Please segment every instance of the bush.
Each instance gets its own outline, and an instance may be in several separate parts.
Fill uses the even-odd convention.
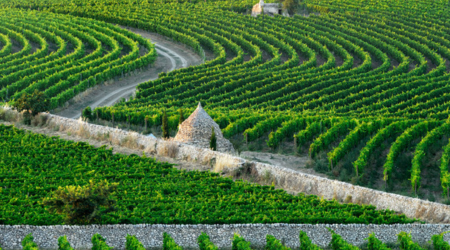
[[[341,236],[337,234],[332,230],[328,228],[328,230],[332,233],[331,248],[334,250],[358,250],[359,248],[352,245],[345,241]]]
[[[66,236],[65,235],[58,238],[58,250],[74,250],[70,245],[70,243],[68,241]]]
[[[273,236],[271,235],[267,235],[266,238],[266,250],[289,250],[291,249],[285,246],[278,240]]]
[[[251,250],[251,243],[246,241],[245,240],[244,238],[235,233],[233,238],[232,245],[232,250]]]
[[[371,233],[367,239],[365,240],[368,240],[368,247],[367,245],[368,250],[390,250],[390,248],[389,248],[378,239],[376,238],[374,233]]]
[[[163,250],[182,250],[183,248],[177,245],[174,240],[168,233],[164,232],[163,235]]]
[[[197,241],[199,245],[199,249],[202,250],[218,250],[218,247],[213,244],[210,240],[209,236],[205,233],[203,231],[199,237],[198,237]]]
[[[181,125],[184,120],[185,120],[183,112],[183,109],[180,109],[179,112],[179,125]]]
[[[169,138],[169,134],[168,119],[165,109],[163,114],[162,121],[162,136],[164,139],[168,139]]]
[[[214,151],[218,150],[217,149],[217,141],[214,129],[214,127],[212,127],[212,134],[210,140],[210,149]]]
[[[23,250],[38,250],[38,246],[37,245],[34,241],[34,238],[30,232],[22,241],[22,244]]]
[[[300,231],[299,235],[300,243],[300,250],[317,250],[321,249],[321,248],[314,244],[312,242],[305,232],[301,231]]]
[[[94,234],[91,240],[93,246],[91,250],[109,250],[113,249],[113,247],[109,247],[106,242],[104,238],[99,234]]]
[[[126,240],[126,244],[125,249],[128,250],[145,250],[144,246],[142,244],[135,236],[129,235],[127,233]]]
[[[398,234],[398,241],[400,244],[400,249],[405,250],[421,250],[424,248],[421,248],[418,244],[413,242],[411,238],[411,235],[406,233],[407,232],[402,232]]]
[[[31,121],[31,117],[35,116],[41,112],[48,111],[50,103],[49,101],[43,93],[37,90],[31,94],[25,93],[18,99],[11,102],[12,106],[16,108],[20,112],[25,111],[24,118],[24,123],[30,125]]]
[[[114,210],[115,200],[109,197],[111,193],[112,193],[116,190],[118,183],[109,184],[106,180],[96,184],[91,180],[89,184],[83,187],[75,186],[59,187],[53,194],[51,198],[45,198],[43,204],[47,206],[49,211],[64,215],[66,224],[86,224],[99,221],[102,214]]]
[[[86,107],[82,112],[82,117],[85,119],[89,120],[93,120],[93,114],[92,110],[90,106]]]

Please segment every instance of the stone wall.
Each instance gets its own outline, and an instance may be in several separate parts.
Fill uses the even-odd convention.
[[[233,168],[244,165],[251,168],[253,174],[260,176],[267,176],[267,171],[276,181],[277,185],[290,192],[295,193],[302,192],[340,201],[348,200],[354,203],[370,204],[375,206],[379,209],[389,209],[403,213],[407,216],[413,218],[419,218],[428,222],[437,223],[450,223],[450,206],[438,203],[398,195],[370,189],[342,182],[302,173],[282,167],[249,161],[243,159],[238,157],[232,157],[232,164],[228,167]],[[136,138],[136,143],[147,151],[152,152],[157,154],[162,152],[164,148],[171,144],[175,143],[178,148],[176,158],[206,164],[212,164],[221,158],[231,158],[226,154],[175,142],[165,141],[144,136],[134,132],[128,132],[123,130],[96,125],[89,124],[75,120],[52,115],[49,115],[49,123],[53,125],[77,131],[82,127],[92,135],[109,134],[110,137],[116,140],[122,140],[128,137],[132,137]]]
[[[335,224],[331,225],[324,224],[316,225],[288,224],[243,224],[221,225],[114,225],[66,226],[0,226],[0,246],[4,249],[21,249],[20,241],[28,234],[32,233],[40,249],[57,249],[57,238],[66,234],[69,242],[74,249],[90,249],[92,245],[90,240],[93,234],[98,233],[102,235],[110,246],[119,249],[125,249],[126,234],[135,235],[146,248],[162,248],[163,232],[169,233],[180,246],[199,249],[196,241],[197,237],[203,232],[207,233],[214,244],[221,248],[231,248],[231,240],[235,232],[251,242],[253,247],[265,247],[265,237],[269,234],[274,236],[289,247],[299,247],[299,230],[305,231],[314,243],[322,247],[328,245],[331,240],[331,235],[328,231],[327,227],[333,230],[353,245],[363,245],[370,232],[374,232],[378,238],[384,242],[396,242],[398,233],[402,231],[410,232],[414,241],[422,244],[430,240],[432,235],[441,233],[450,230],[450,225],[411,224],[407,225],[362,225],[358,224],[346,225]],[[450,239],[450,233],[443,237],[448,243]]]

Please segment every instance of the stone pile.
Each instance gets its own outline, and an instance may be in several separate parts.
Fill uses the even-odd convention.
[[[217,151],[221,152],[234,153],[235,151],[230,141],[224,138],[219,126],[206,112],[199,103],[197,108],[180,126],[177,134],[173,141],[175,141],[199,147],[204,148],[209,148],[210,139],[212,134],[212,127],[214,127],[215,134],[217,139]]]

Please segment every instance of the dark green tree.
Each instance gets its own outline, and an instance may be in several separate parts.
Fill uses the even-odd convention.
[[[163,114],[162,121],[162,136],[164,139],[168,139],[169,138],[169,134],[168,119],[165,109]]]
[[[24,111],[24,123],[30,125],[31,123],[31,118],[35,116],[41,112],[48,111],[50,103],[48,98],[41,92],[36,89],[32,94],[25,93],[18,99],[11,102],[12,106],[16,108],[20,112]]]
[[[64,215],[65,224],[86,224],[94,222],[100,222],[101,215],[114,210],[114,206],[116,202],[110,195],[117,189],[118,183],[109,183],[105,180],[99,183],[95,183],[91,180],[89,184],[85,186],[72,186],[60,187],[54,192],[50,198],[45,198],[43,203],[50,212]]]
[[[181,125],[181,123],[185,120],[183,112],[183,109],[180,109],[179,112],[179,125]]]
[[[93,116],[93,114],[92,110],[90,106],[89,106],[85,108],[82,113],[82,117],[89,120],[92,120]]]
[[[215,133],[214,127],[212,127],[212,134],[210,140],[210,149],[216,151],[217,149],[217,141]]]

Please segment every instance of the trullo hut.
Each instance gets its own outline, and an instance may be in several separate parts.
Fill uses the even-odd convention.
[[[206,112],[199,102],[197,109],[179,126],[179,130],[173,141],[176,141],[196,146],[205,148],[209,148],[209,144],[212,133],[212,128],[213,126],[216,135],[217,141],[217,151],[231,153],[235,153],[233,146],[230,141],[224,138],[219,126]]]

